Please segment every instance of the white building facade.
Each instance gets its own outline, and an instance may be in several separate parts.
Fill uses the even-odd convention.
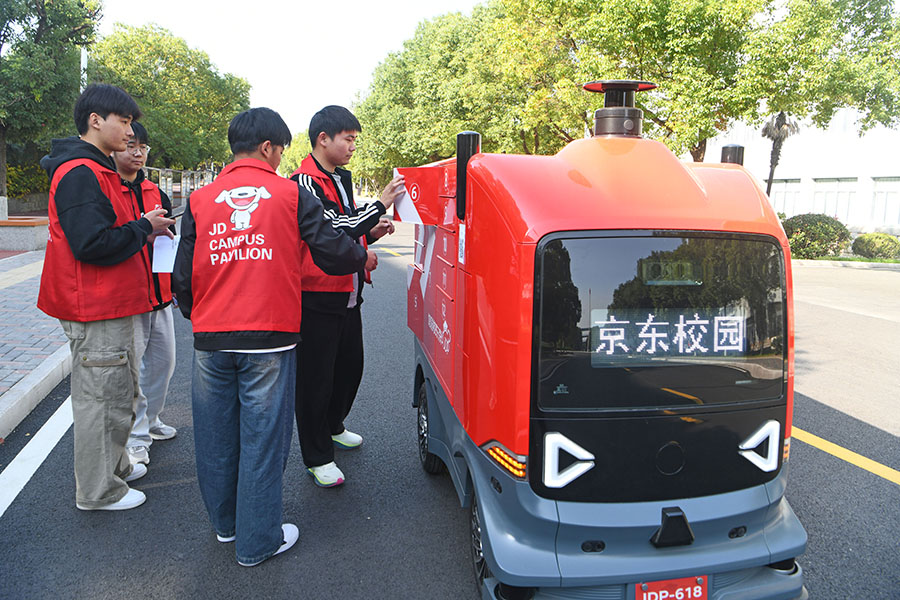
[[[900,131],[877,126],[860,137],[855,111],[843,109],[837,113],[826,131],[802,122],[800,132],[786,139],[774,176],[770,199],[775,210],[790,216],[807,213],[821,213],[837,218],[855,233],[880,231],[900,236]],[[761,135],[761,126],[752,127],[745,124],[737,124],[726,133],[708,142],[705,162],[719,162],[723,145],[738,144],[744,147],[744,166],[757,178],[764,190],[768,176],[772,142]]]

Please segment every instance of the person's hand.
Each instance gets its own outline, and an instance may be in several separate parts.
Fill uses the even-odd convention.
[[[171,239],[174,239],[174,235],[168,228],[162,232],[149,234],[147,238],[147,243],[151,245],[154,243],[156,238],[162,235]]]
[[[395,227],[392,221],[387,216],[382,216],[376,225],[371,228],[369,232],[373,239],[377,240],[386,235],[393,234],[395,230]]]
[[[367,250],[367,259],[365,267],[366,271],[374,271],[377,267],[378,260],[375,252],[371,250]]]
[[[146,212],[143,217],[148,220],[153,228],[153,234],[164,234],[171,238],[175,236],[167,228],[175,224],[175,220],[165,217],[166,211],[165,209],[156,209]]]
[[[405,190],[404,184],[406,179],[401,175],[397,175],[392,180],[384,189],[380,197],[380,200],[385,207],[388,210]]]

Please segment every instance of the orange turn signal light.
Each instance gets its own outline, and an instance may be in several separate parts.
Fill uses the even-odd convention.
[[[790,455],[791,439],[789,436],[784,439],[783,454],[783,458],[782,462],[787,463]]]
[[[510,452],[497,442],[492,442],[484,447],[485,452],[498,464],[515,477],[520,479],[524,479],[526,475],[527,457],[517,455]]]

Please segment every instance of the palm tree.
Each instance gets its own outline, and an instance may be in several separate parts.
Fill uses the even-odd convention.
[[[772,116],[769,120],[764,123],[761,133],[764,137],[772,140],[772,148],[770,162],[770,169],[767,184],[766,195],[770,194],[775,169],[778,164],[783,144],[788,137],[799,132],[799,126],[797,122],[786,115],[784,111],[780,111],[777,115]]]

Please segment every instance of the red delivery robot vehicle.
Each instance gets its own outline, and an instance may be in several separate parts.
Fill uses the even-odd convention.
[[[794,347],[789,242],[765,195],[751,175],[738,164],[681,163],[663,144],[641,137],[641,111],[634,106],[635,92],[656,87],[644,81],[601,81],[584,88],[605,93],[604,107],[596,112],[594,137],[573,141],[553,157],[480,154],[478,133],[460,133],[456,159],[403,170],[410,201],[397,207],[401,218],[416,220],[415,262],[408,267],[408,323],[415,336],[415,392],[419,455],[426,472],[449,471],[462,505],[470,510],[472,557],[483,598],[523,599],[560,598],[642,600],[807,598],[802,572],[795,559],[805,551],[807,534],[784,497],[791,436]]]

